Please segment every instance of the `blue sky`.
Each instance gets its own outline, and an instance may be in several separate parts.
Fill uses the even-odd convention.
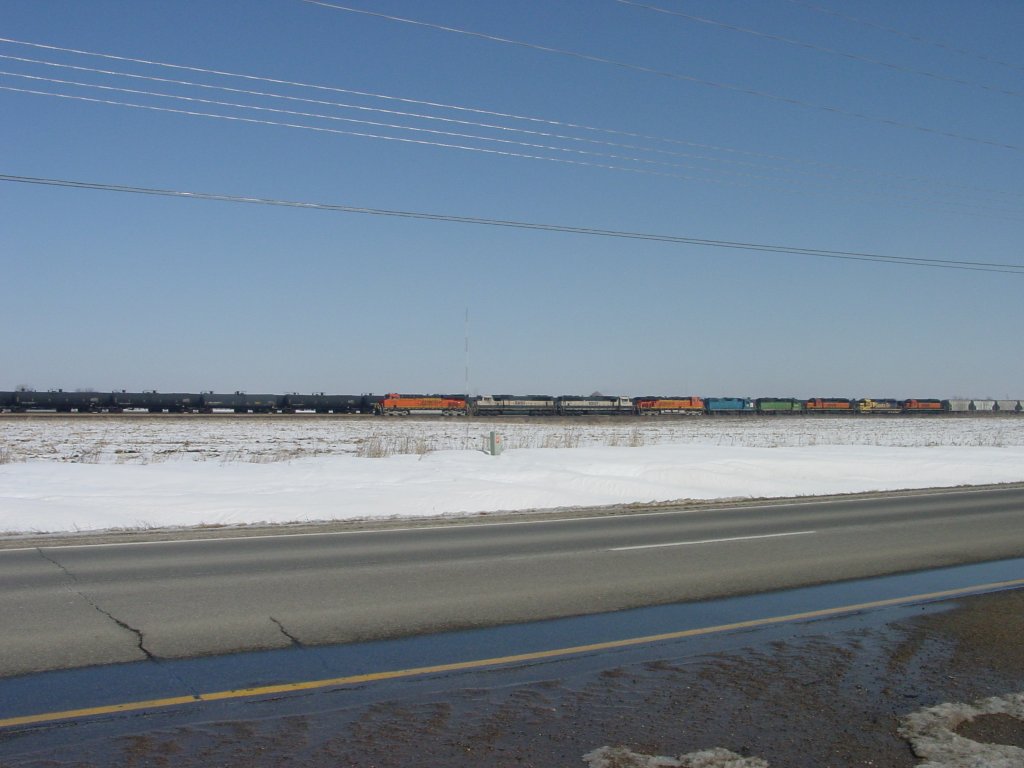
[[[0,174],[22,176],[929,259],[1022,265],[1024,138],[1024,5],[1006,1],[674,0],[351,1],[351,7],[589,56],[569,55],[292,0],[199,2],[4,0],[0,41]],[[1,182],[0,191],[1,322],[0,386],[185,391],[461,392],[464,388],[466,310],[469,314],[471,392],[936,397],[1024,396],[1022,269],[996,272],[934,268],[342,213]]]

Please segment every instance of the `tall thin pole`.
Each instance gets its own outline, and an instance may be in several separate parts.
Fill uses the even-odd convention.
[[[470,431],[469,407],[470,389],[469,364],[469,354],[470,350],[469,339],[469,310],[468,305],[465,310],[464,327],[465,351],[465,365],[464,380],[465,394],[467,409],[466,413],[467,417],[465,423],[466,428],[465,441],[465,446],[468,450],[471,444]]]

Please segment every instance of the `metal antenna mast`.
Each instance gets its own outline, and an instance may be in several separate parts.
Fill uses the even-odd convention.
[[[465,313],[465,322],[464,326],[465,342],[465,377],[464,381],[465,391],[465,395],[468,399],[470,395],[469,381],[470,383],[469,366],[469,356],[470,352],[469,337],[469,310],[466,306]]]

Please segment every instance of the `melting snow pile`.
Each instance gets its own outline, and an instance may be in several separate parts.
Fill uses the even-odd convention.
[[[919,764],[919,768],[1018,768],[1024,764],[1024,749],[1012,745],[981,743],[956,734],[956,729],[963,724],[984,716],[1001,715],[1024,721],[1024,695],[1019,693],[985,699],[972,704],[948,703],[920,710],[902,718],[899,734],[909,742],[915,754],[926,761]],[[744,757],[720,747],[690,753],[677,758],[636,753],[625,747],[611,747],[605,746],[584,755],[583,760],[591,768],[769,768],[769,763],[758,757]]]

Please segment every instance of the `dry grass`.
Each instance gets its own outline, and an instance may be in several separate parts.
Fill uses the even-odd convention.
[[[107,446],[105,441],[100,441],[90,445],[84,446],[78,455],[77,462],[85,464],[100,464]]]
[[[144,464],[184,461],[209,461],[223,463],[274,463],[323,456],[352,456],[378,458],[406,454],[424,456],[437,451],[479,451],[488,431],[495,430],[502,436],[504,450],[606,447],[638,447],[667,444],[702,444],[744,447],[796,447],[858,445],[914,447],[947,446],[1009,447],[1024,446],[1024,415],[998,418],[927,419],[921,418],[864,419],[836,418],[638,419],[625,418],[442,420],[435,419],[375,420],[370,417],[218,417],[204,418],[95,417],[0,418],[0,464],[42,460],[78,463]]]
[[[355,446],[355,455],[362,458],[382,458],[395,455],[416,455],[423,456],[436,449],[425,435],[392,435],[386,436],[377,434],[357,440]]]

